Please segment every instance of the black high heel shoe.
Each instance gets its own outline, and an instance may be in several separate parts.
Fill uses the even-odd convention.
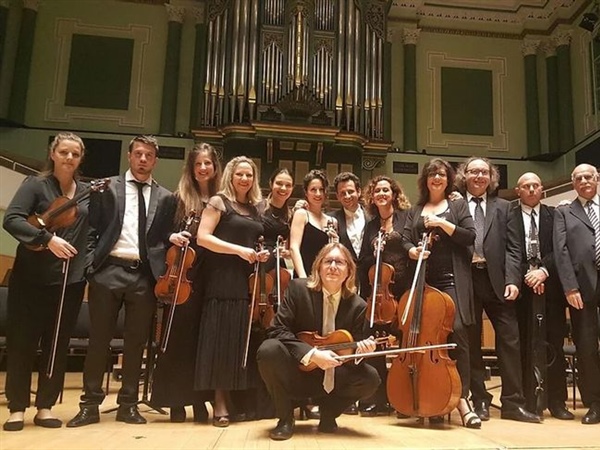
[[[317,406],[311,405],[301,405],[300,407],[299,405],[300,413],[300,417],[299,415],[300,420],[309,420],[307,419],[319,420],[320,418],[320,413]]]
[[[474,429],[481,429],[482,422],[478,415],[474,412],[468,400],[467,399],[466,403],[468,407],[468,411],[463,415],[459,408],[459,412],[463,427]]]

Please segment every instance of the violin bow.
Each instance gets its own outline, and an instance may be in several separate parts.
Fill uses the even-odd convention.
[[[354,359],[368,358],[386,355],[392,355],[404,353],[411,353],[422,352],[431,350],[450,349],[456,348],[457,344],[455,343],[448,343],[446,344],[438,344],[415,347],[410,347],[398,349],[386,350],[364,353],[356,353],[348,355],[338,355],[333,358],[339,361],[344,361]]]
[[[377,290],[379,275],[380,266],[381,260],[381,244],[383,236],[382,229],[379,229],[377,237],[376,262],[375,267],[375,271],[373,287],[372,296],[372,305],[370,317],[370,328],[373,328],[374,322],[375,310]]]
[[[247,327],[245,347],[244,352],[242,364],[242,368],[246,369],[249,350],[250,341],[251,335],[251,331],[253,319],[254,307],[255,309],[259,274],[260,261],[257,259],[255,263],[254,272],[254,279],[252,297],[250,305],[249,313],[249,317]],[[264,239],[264,236],[259,236],[257,246],[257,247],[261,252]]]
[[[280,253],[280,247],[283,243],[283,236],[279,235],[278,234],[276,244],[276,266],[275,270],[276,274],[277,303],[278,309],[281,304],[281,286],[280,263],[281,258]]]
[[[421,268],[428,245],[430,233],[425,232],[422,236],[422,246],[423,248],[419,256],[416,267],[414,276],[406,306],[402,316],[401,323],[403,325],[406,323],[413,299],[418,281]]]
[[[50,357],[48,362],[46,374],[49,379],[53,376],[54,372],[58,342],[61,324],[62,320],[62,316],[66,291],[68,274],[69,272],[71,258],[69,256],[63,263],[63,269],[62,267],[63,276],[60,300],[57,310],[57,315],[51,347]]]

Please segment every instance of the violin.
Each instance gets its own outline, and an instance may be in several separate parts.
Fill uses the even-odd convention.
[[[354,340],[350,332],[340,329],[323,336],[316,332],[304,331],[300,332],[296,335],[298,339],[320,350],[330,350],[341,356],[353,354],[358,345]],[[396,338],[391,336],[380,337],[375,339],[376,345],[392,346]],[[302,364],[299,365],[300,371],[309,372],[319,367],[313,362],[306,366]],[[368,354],[359,354],[355,357],[361,358]],[[353,358],[344,359],[345,362]]]
[[[291,279],[291,275],[289,271],[281,267],[281,248],[283,248],[285,242],[283,236],[278,235],[275,250],[275,255],[276,263],[275,268],[269,271],[268,274],[275,278],[276,282],[275,291],[270,293],[270,303],[277,309],[281,304],[281,300],[286,289]]]
[[[264,263],[257,263],[257,269],[249,278],[249,290],[253,305],[251,313],[253,323],[259,323],[264,329],[268,328],[275,314],[273,299],[274,275],[273,271],[266,272]],[[260,235],[257,245],[256,252],[264,251],[264,237]]]
[[[423,235],[421,251],[411,289],[402,296],[398,305],[399,328],[402,333],[402,348],[420,347],[425,345],[444,346],[401,355],[394,360],[388,374],[387,392],[390,402],[397,411],[408,416],[427,417],[444,415],[458,406],[461,394],[461,383],[455,361],[450,360],[447,351],[447,337],[452,331],[456,306],[449,295],[425,284],[425,274],[426,264],[424,256],[434,235],[432,231]]]
[[[193,265],[196,259],[196,253],[194,249],[190,247],[189,242],[181,247],[173,244],[168,250],[166,256],[166,262],[167,268],[165,274],[160,276],[155,286],[154,293],[158,300],[165,304],[171,305],[160,349],[164,353],[167,347],[176,306],[183,304],[188,301],[192,291],[192,282],[187,278],[187,274]],[[184,218],[182,231],[190,232],[191,227],[199,223],[199,216],[192,210],[189,215]]]
[[[385,245],[386,233],[381,228],[376,239],[376,262],[368,271],[369,282],[373,289],[370,297],[367,302],[367,310],[366,314],[369,319],[371,329],[374,324],[388,324],[393,323],[396,317],[397,303],[390,291],[389,285],[394,283],[394,267],[381,261],[381,254]]]
[[[61,228],[67,228],[74,224],[78,215],[77,204],[88,197],[92,191],[98,192],[102,192],[110,185],[110,178],[91,180],[90,186],[72,198],[65,196],[59,196],[52,202],[46,211],[40,214],[34,213],[27,218],[28,223],[38,229],[45,229],[52,233]],[[43,244],[36,245],[26,244],[25,247],[34,251],[41,251],[47,249]]]

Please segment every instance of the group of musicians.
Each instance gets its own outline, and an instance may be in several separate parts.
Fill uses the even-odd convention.
[[[485,158],[469,157],[456,172],[448,162],[436,158],[425,164],[418,180],[419,198],[412,208],[398,181],[383,175],[370,180],[363,194],[358,176],[347,172],[337,175],[332,186],[343,208],[326,213],[329,182],[324,172],[312,169],[303,180],[305,198],[288,206],[295,182],[288,169],[279,169],[270,177],[268,198],[262,199],[257,168],[252,159],[239,155],[222,168],[215,149],[206,143],[197,145],[189,152],[175,195],[159,185],[151,175],[159,157],[158,141],[152,136],[137,136],[129,143],[127,172],[91,187],[79,180],[78,171],[85,154],[84,142],[73,133],[62,132],[50,144],[46,170],[23,181],[4,215],[4,228],[20,242],[8,287],[7,373],[6,392],[10,414],[3,427],[6,432],[23,430],[25,409],[30,406],[30,383],[37,352],[41,350],[34,422],[38,427],[59,428],[63,423],[51,412],[63,385],[68,343],[82,302],[86,280],[89,286],[90,339],[83,371],[83,393],[78,414],[66,424],[70,428],[100,422],[99,407],[106,396],[101,384],[120,309],[125,308],[122,384],[118,394],[116,420],[131,424],[147,423],[138,410],[140,367],[148,341],[162,340],[152,382],[152,405],[169,407],[171,422],[185,422],[186,406],[193,405],[194,421],[208,421],[207,401],[212,402],[214,427],[228,427],[230,422],[278,417],[271,439],[288,440],[294,433],[294,408],[299,407],[310,417],[319,418],[319,432],[335,433],[340,414],[357,412],[366,417],[390,413],[386,388],[386,356],[371,356],[379,347],[376,335],[400,336],[397,317],[378,323],[369,320],[366,300],[373,298],[374,283],[368,272],[381,261],[392,268],[390,288],[394,302],[411,288],[413,270],[427,260],[426,283],[447,295],[454,307],[450,357],[455,360],[460,383],[455,404],[465,427],[478,429],[490,416],[491,395],[486,389],[481,343],[483,309],[494,327],[501,382],[501,418],[539,424],[546,406],[553,417],[564,420],[575,419],[565,405],[567,396],[564,345],[567,306],[578,358],[578,385],[583,403],[589,408],[581,421],[585,424],[600,424],[599,306],[600,302],[600,221],[597,168],[582,163],[570,175],[577,197],[556,209],[541,204],[543,183],[535,173],[524,173],[517,182],[518,207],[495,195],[499,181],[498,169]],[[165,274],[167,249],[195,249],[196,259],[186,275],[193,288],[185,302],[157,306],[155,285]],[[270,308],[276,314],[265,321],[255,319],[257,277],[266,270],[275,275],[277,292],[285,279],[284,259],[293,261],[295,277]],[[325,337],[342,329],[352,334],[356,355],[346,364],[330,348],[311,344],[301,332],[314,332]],[[531,354],[544,352],[543,368],[530,364]],[[166,339],[163,317],[170,317]],[[436,235],[429,247],[423,236]],[[156,324],[163,334],[150,335]],[[547,381],[534,376],[547,371]],[[429,416],[432,424],[444,418]],[[547,403],[538,402],[542,391]]]

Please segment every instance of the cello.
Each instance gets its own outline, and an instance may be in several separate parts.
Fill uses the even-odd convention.
[[[412,352],[401,355],[394,360],[388,374],[387,389],[389,401],[398,412],[407,416],[428,417],[444,415],[457,407],[461,394],[461,383],[455,361],[450,359],[446,349],[430,349],[417,352]],[[454,303],[449,295],[425,284],[426,261],[424,257],[434,236],[434,232],[423,234],[422,243],[422,250],[419,257],[411,289],[402,296],[398,305],[399,328],[402,333],[401,348],[422,347],[428,345],[438,345],[446,343],[453,326],[455,311]]]
[[[371,295],[367,302],[367,310],[366,314],[369,318],[370,328],[375,324],[381,325],[392,323],[396,316],[397,302],[393,297],[389,289],[389,285],[394,282],[394,267],[381,261],[381,255],[385,241],[386,234],[383,229],[379,229],[376,241],[376,263],[368,270],[369,282],[373,288]]]
[[[165,304],[171,305],[161,342],[160,349],[162,353],[166,352],[175,313],[176,306],[187,302],[192,292],[192,283],[187,277],[187,273],[194,263],[196,258],[196,253],[194,249],[189,246],[189,241],[181,247],[176,245],[172,245],[167,252],[166,259],[167,269],[165,274],[159,277],[154,290],[156,298]],[[184,225],[182,231],[190,233],[191,227],[199,222],[199,216],[192,210],[189,215],[185,217],[183,221]]]

